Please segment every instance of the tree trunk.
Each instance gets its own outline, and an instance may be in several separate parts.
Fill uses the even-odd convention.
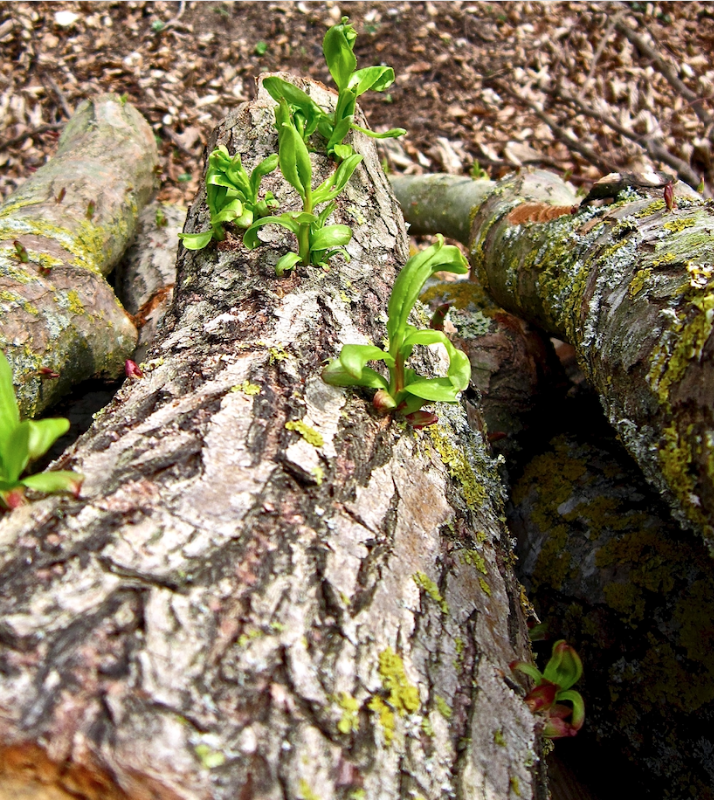
[[[669,209],[663,197],[664,183],[624,180],[610,176],[595,186],[596,202],[575,208],[576,198],[563,182],[545,171],[524,172],[495,184],[486,201],[471,211],[470,260],[475,271],[498,305],[574,345],[582,368],[599,393],[608,418],[647,477],[669,501],[679,521],[701,532],[711,545],[714,535],[714,376],[713,295],[711,291],[713,248],[710,204],[681,182],[674,187],[675,208]],[[421,178],[403,184],[399,199],[409,220],[409,199]],[[436,189],[428,202],[438,203]]]
[[[143,379],[127,384],[63,461],[87,475],[82,499],[48,498],[12,513],[0,523],[0,582],[3,587],[0,645],[0,745],[6,781],[42,782],[86,798],[283,798],[544,797],[536,725],[507,666],[529,652],[496,468],[482,437],[469,428],[463,407],[441,409],[439,426],[416,432],[374,414],[367,397],[323,384],[320,368],[342,343],[382,339],[389,289],[408,252],[405,232],[372,143],[356,134],[355,147],[366,156],[335,212],[338,221],[354,225],[350,264],[335,262],[329,273],[310,267],[276,280],[273,267],[291,241],[271,227],[263,230],[267,244],[250,253],[234,238],[200,252],[180,251],[174,306]],[[210,141],[241,153],[248,170],[276,148],[271,99],[263,94],[231,115]],[[202,194],[189,213],[187,230],[204,229],[207,212]],[[283,206],[294,202],[279,174],[266,181]],[[317,182],[335,167],[322,156],[312,156]],[[333,97],[313,84],[304,87],[327,105]],[[420,364],[428,372],[438,359],[427,351]]]
[[[104,277],[113,269],[134,235],[138,213],[148,201],[156,183],[157,148],[149,125],[135,109],[109,94],[82,104],[68,123],[61,138],[56,156],[29,178],[0,208],[0,346],[12,365],[21,412],[25,416],[35,416],[81,381],[93,376],[117,377],[134,348],[137,334],[133,324],[119,304]]]

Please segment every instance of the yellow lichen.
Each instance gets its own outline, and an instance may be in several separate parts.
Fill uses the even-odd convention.
[[[343,712],[337,726],[339,731],[345,734],[348,734],[359,729],[359,713],[360,703],[350,694],[342,691],[336,700]]]
[[[486,499],[486,490],[477,477],[467,458],[463,448],[451,443],[446,432],[441,425],[434,425],[426,429],[435,448],[438,452],[442,461],[447,467],[450,475],[456,479],[461,486],[465,502],[470,506],[480,507]]]
[[[285,423],[285,428],[288,430],[298,432],[311,446],[318,448],[324,446],[324,440],[321,434],[309,426],[301,420],[291,420]]]
[[[453,713],[452,709],[446,701],[440,695],[435,695],[435,704],[440,714],[447,720],[451,719]]]
[[[396,722],[394,713],[381,697],[375,695],[368,705],[369,709],[377,713],[379,721],[383,734],[385,743],[387,746],[391,745],[394,737]]]
[[[379,670],[383,687],[389,694],[387,701],[392,708],[401,716],[418,711],[420,706],[419,692],[417,687],[408,681],[403,662],[400,656],[389,647],[379,654]]]
[[[696,223],[696,218],[686,218],[684,219],[678,219],[669,221],[663,224],[663,228],[668,231],[673,232],[680,232],[686,228],[693,227]]]
[[[414,581],[440,608],[443,614],[449,614],[448,604],[442,596],[436,584],[423,572],[417,572],[412,577]]]
[[[636,272],[629,286],[628,292],[630,297],[635,297],[645,286],[651,277],[651,269],[641,269]]]
[[[75,314],[85,314],[85,308],[77,292],[73,290],[69,290],[67,293],[67,299],[70,311]]]

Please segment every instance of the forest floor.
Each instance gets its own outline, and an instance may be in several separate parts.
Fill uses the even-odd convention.
[[[614,26],[620,18],[650,38],[698,98],[714,96],[714,74],[709,57],[714,45],[714,6],[707,3],[615,3],[319,2],[22,2],[0,3],[0,196],[5,196],[53,153],[62,124],[81,99],[108,90],[125,96],[149,119],[159,143],[162,169],[161,199],[190,203],[198,186],[203,148],[211,129],[231,108],[255,95],[255,77],[265,71],[286,70],[331,83],[320,49],[325,30],[347,13],[359,33],[355,50],[359,67],[385,63],[394,67],[397,81],[384,94],[367,93],[359,101],[374,129],[403,126],[409,133],[388,151],[390,169],[409,172],[441,171],[497,177],[523,164],[535,164],[570,176],[575,184],[586,185],[605,171],[637,168],[648,162],[636,140],[655,139],[684,162],[694,161],[700,176],[710,167],[699,148],[708,133],[693,107]],[[602,122],[607,114],[631,132],[633,138],[624,137]],[[534,104],[562,128],[558,134],[527,104]],[[588,112],[563,99],[566,94],[586,104]],[[578,144],[592,150],[592,154],[575,151]]]
[[[373,129],[405,127],[408,135],[384,146],[385,161],[392,172],[445,172],[497,178],[523,165],[540,166],[566,176],[584,190],[604,172],[663,166],[645,155],[646,141],[655,141],[704,180],[707,195],[714,186],[710,149],[712,130],[704,120],[714,96],[714,3],[353,2],[131,2],[0,2],[0,200],[53,155],[63,125],[81,100],[107,90],[122,95],[145,115],[156,134],[161,166],[160,199],[190,205],[201,180],[205,144],[213,127],[234,107],[255,95],[255,79],[261,72],[290,71],[332,85],[320,48],[325,31],[347,13],[359,34],[355,49],[359,67],[385,63],[395,68],[396,81],[385,93],[366,93],[359,101]],[[672,68],[690,94],[673,87],[650,55],[643,54],[616,27],[622,21],[647,39]],[[567,768],[559,764],[560,798],[591,797],[583,787],[568,789]],[[615,131],[607,117],[626,132]]]

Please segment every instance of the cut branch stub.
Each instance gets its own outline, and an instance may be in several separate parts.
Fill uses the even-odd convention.
[[[103,276],[112,270],[130,242],[136,226],[137,215],[149,199],[155,184],[155,168],[158,162],[156,144],[148,124],[135,109],[112,96],[102,96],[81,105],[65,128],[55,157],[31,176],[0,208],[0,346],[12,365],[22,415],[35,416],[80,381],[95,375],[117,377],[136,343],[136,331]],[[42,377],[43,368],[61,376],[50,380]]]
[[[575,201],[567,187],[554,175],[537,170],[502,180],[473,217],[470,246],[471,263],[498,304],[574,345],[582,368],[598,391],[610,420],[646,475],[670,501],[679,519],[701,532],[714,545],[714,285],[714,219],[711,204],[681,182],[674,186],[677,207],[669,211],[663,195],[664,187],[621,186],[611,205],[581,207],[577,213],[546,222],[513,223],[513,211],[519,204],[536,201],[557,205]]]

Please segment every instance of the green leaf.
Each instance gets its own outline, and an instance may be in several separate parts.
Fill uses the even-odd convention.
[[[335,156],[342,161],[348,158],[354,152],[352,146],[343,144],[338,144],[333,147],[333,151]],[[329,135],[327,138],[330,139]]]
[[[178,236],[187,250],[200,250],[206,247],[213,237],[213,231],[206,231],[208,232],[195,234],[187,233],[179,233]]]
[[[21,480],[20,483],[28,488],[48,494],[65,491],[74,493],[83,480],[84,476],[79,473],[68,471],[49,471],[30,476]]]
[[[391,348],[404,335],[408,317],[427,279],[438,270],[461,274],[468,272],[468,264],[460,250],[454,246],[445,246],[443,236],[438,234],[436,243],[408,260],[396,279],[389,302],[388,312],[389,316],[387,328]]]
[[[352,237],[352,229],[346,225],[331,225],[321,228],[310,240],[310,251],[317,251],[326,250],[333,247],[338,247],[348,244]]]
[[[319,121],[327,117],[324,111],[303,91],[289,82],[274,76],[263,79],[263,85],[273,99],[279,103],[282,99],[286,100],[289,107],[293,109],[299,109],[308,123],[308,127],[305,132],[307,136],[313,133]],[[312,131],[308,128],[314,124]]]
[[[367,388],[371,388],[388,390],[388,383],[381,375],[374,370],[368,367],[363,368],[360,378],[355,378],[346,371],[339,360],[333,359],[323,371],[322,377],[325,382],[331,385],[340,386],[362,386]]]
[[[236,199],[224,205],[222,209],[211,219],[211,223],[215,225],[226,222],[230,222],[240,216],[243,212],[243,205],[240,200]]]
[[[554,644],[551,658],[546,666],[543,674],[547,681],[557,684],[562,690],[567,690],[579,680],[582,674],[582,663],[576,651],[563,640],[559,640]]]
[[[458,391],[448,378],[434,378],[430,379],[421,379],[404,387],[403,391],[420,398],[434,402],[446,402],[451,403],[456,402],[456,397]]]
[[[29,427],[28,451],[30,460],[34,460],[44,455],[54,442],[68,431],[70,426],[69,420],[62,418],[51,418],[34,421],[27,421],[26,423]]]
[[[383,91],[393,83],[395,79],[394,71],[391,67],[383,66],[375,66],[362,69],[355,72],[350,79],[349,84],[349,88],[355,90],[356,96],[361,96],[365,91],[371,90],[380,92]]]
[[[299,254],[293,252],[289,252],[280,258],[275,267],[275,272],[278,277],[282,276],[286,270],[292,269],[301,259]]]
[[[277,168],[279,159],[278,154],[272,154],[257,165],[253,170],[250,177],[251,199],[256,202],[262,178],[274,171]]]
[[[307,148],[299,133],[295,128],[285,100],[281,100],[279,108],[281,112],[280,116],[281,122],[278,134],[279,140],[279,166],[284,177],[296,190],[303,201],[311,190],[312,174],[312,168]],[[276,109],[276,119],[279,114]]]
[[[0,441],[5,440],[10,434],[20,423],[19,412],[14,390],[12,379],[12,371],[8,361],[4,354],[0,351]]]
[[[10,482],[16,482],[28,464],[29,458],[29,449],[30,425],[25,422],[19,424],[0,444],[0,455],[4,471],[4,479]]]
[[[339,361],[346,372],[353,377],[359,379],[366,364],[370,361],[383,361],[392,369],[395,365],[395,361],[389,353],[374,345],[370,345],[348,344],[343,346],[339,356]]]
[[[356,37],[355,29],[347,22],[348,17],[343,17],[343,21],[339,24],[330,28],[323,39],[323,52],[330,72],[338,88],[342,90],[348,87],[350,79],[356,68],[356,59],[352,51]]]
[[[406,129],[398,128],[391,129],[385,132],[376,132],[353,123],[351,124],[352,129],[357,130],[371,138],[379,139],[396,138],[406,134]]]
[[[335,172],[316,189],[313,194],[313,201],[315,205],[335,199],[344,188],[352,176],[358,165],[363,160],[363,156],[358,154],[354,154],[342,161]]]
[[[559,701],[568,701],[572,703],[573,707],[573,711],[571,719],[571,724],[577,731],[581,728],[584,722],[585,714],[585,708],[583,699],[579,692],[572,690],[565,691],[561,691],[557,693],[556,698]]]
[[[271,216],[263,217],[253,223],[245,232],[243,238],[243,242],[248,249],[253,249],[258,246],[259,242],[257,235],[258,229],[268,224],[276,224],[287,229],[297,235],[299,228],[299,224],[291,217],[286,214],[278,216]]]
[[[524,662],[517,662],[510,665],[511,670],[517,670],[529,676],[539,685],[543,679],[543,676],[540,672],[534,665]]]

